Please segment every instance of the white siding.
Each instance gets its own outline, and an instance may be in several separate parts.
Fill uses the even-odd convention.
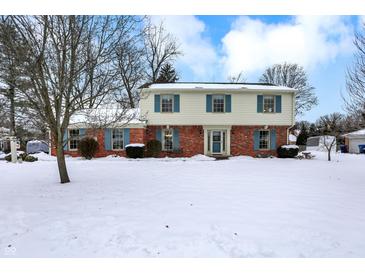
[[[176,90],[155,90],[143,89],[142,98],[140,102],[141,114],[145,116],[150,125],[242,125],[294,125],[293,104],[293,93],[283,92],[270,92],[269,95],[282,95],[282,113],[257,113],[257,95],[261,94],[265,94],[265,91],[252,91],[223,90],[219,91],[215,90],[194,90],[179,92]],[[154,113],[154,94],[180,94],[180,113]],[[231,94],[231,103],[232,113],[206,113],[206,94]]]

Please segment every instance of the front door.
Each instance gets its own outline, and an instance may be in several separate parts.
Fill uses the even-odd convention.
[[[212,150],[213,154],[221,154],[222,152],[222,131],[212,131]]]

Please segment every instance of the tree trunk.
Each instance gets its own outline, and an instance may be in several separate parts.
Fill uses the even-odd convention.
[[[130,106],[131,108],[135,108],[135,106],[133,98],[132,91],[128,91],[127,89],[127,93],[129,98]]]
[[[328,161],[331,161],[331,149],[332,148],[328,149]]]
[[[10,132],[12,136],[14,136],[16,135],[16,131],[15,114],[15,94],[14,87],[11,87],[9,90],[10,109]]]
[[[70,181],[68,174],[65,160],[65,156],[63,150],[63,141],[59,142],[57,142],[57,161],[60,178],[60,182],[63,184],[64,183],[69,183]]]

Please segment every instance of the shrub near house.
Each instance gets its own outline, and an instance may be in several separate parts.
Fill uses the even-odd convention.
[[[96,157],[105,156],[114,154],[125,156],[127,144],[134,143],[148,144],[152,139],[161,142],[161,152],[158,157],[190,157],[197,154],[213,156],[247,155],[254,156],[277,155],[277,148],[288,143],[288,129],[294,125],[294,108],[295,90],[290,88],[264,84],[192,83],[168,83],[164,84],[149,84],[141,87],[140,116],[132,121],[115,123],[108,128],[101,129],[93,133],[100,146]],[[79,122],[71,125],[65,136],[65,153],[76,156],[79,139],[90,131],[85,123]],[[147,155],[156,157],[157,153],[150,154],[147,144]]]

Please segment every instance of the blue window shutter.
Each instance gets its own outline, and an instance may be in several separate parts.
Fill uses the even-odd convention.
[[[263,95],[257,95],[257,111],[258,113],[262,113],[263,111]]]
[[[281,113],[282,109],[281,111],[281,95],[277,95],[275,99],[276,109],[274,110],[278,113]]]
[[[66,151],[68,150],[68,129],[66,129],[63,137],[63,144],[64,142],[63,150]]]
[[[254,133],[254,150],[259,150],[259,130],[255,130]]]
[[[85,137],[86,131],[86,129],[84,128],[80,128],[79,131],[79,136],[81,140],[83,137]]]
[[[174,150],[178,150],[180,148],[179,139],[179,130],[176,128],[174,128],[173,131],[173,148]]]
[[[156,132],[156,140],[160,141],[162,144],[162,134],[161,129],[157,129]]]
[[[124,128],[124,133],[123,131],[124,139],[124,147],[129,144],[130,144],[130,128]]]
[[[225,112],[231,112],[231,95],[225,95]]]
[[[105,150],[112,150],[112,146],[111,142],[112,136],[112,129],[108,128],[104,129],[104,146]]]
[[[157,95],[157,93],[154,97],[154,111],[156,112],[160,112],[160,95]]]
[[[212,112],[212,95],[206,95],[206,112]]]
[[[174,95],[174,110],[172,111],[176,112],[180,112],[180,95]]]
[[[270,149],[272,150],[276,150],[276,131],[275,129],[271,129],[270,134]]]

